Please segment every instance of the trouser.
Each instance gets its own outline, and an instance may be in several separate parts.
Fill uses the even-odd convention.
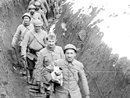
[[[33,72],[35,65],[35,61],[33,60],[29,60],[31,59],[27,58],[27,66],[28,64],[27,68],[29,72],[30,79],[34,78],[33,77]]]
[[[31,60],[31,59],[27,57],[27,68],[29,72],[30,79],[33,79],[33,71],[35,67],[35,65],[36,59]],[[32,49],[29,49],[29,52],[35,55],[36,55],[36,52],[38,52]]]

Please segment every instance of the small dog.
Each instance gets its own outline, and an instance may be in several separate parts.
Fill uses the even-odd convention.
[[[62,68],[59,67],[54,65],[50,65],[46,67],[49,71],[51,75],[52,79],[48,84],[49,85],[45,88],[49,91],[54,91],[54,83],[60,84],[61,87],[63,83],[63,77]]]
[[[54,69],[51,73],[52,79],[58,83],[60,84],[61,87],[63,83],[63,77],[62,68],[58,67],[59,66],[54,66]]]

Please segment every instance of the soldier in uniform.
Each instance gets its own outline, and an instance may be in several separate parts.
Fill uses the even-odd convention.
[[[59,59],[63,59],[64,58],[64,54],[62,48],[59,46],[55,45],[56,41],[56,35],[53,33],[49,33],[46,39],[47,47],[46,47],[39,52],[39,54],[36,64],[35,68],[36,80],[37,82],[41,82],[41,81],[45,83],[48,83],[48,81],[42,81],[42,77],[43,77],[41,73],[44,73],[45,76],[46,70],[41,70],[48,66],[52,64],[53,61]]]
[[[61,86],[56,86],[55,91],[56,98],[82,98],[80,90],[78,83],[80,81],[82,85],[83,90],[85,95],[85,98],[89,98],[89,90],[88,83],[86,78],[85,73],[83,69],[84,68],[83,64],[75,59],[76,54],[77,50],[75,46],[71,44],[67,44],[64,49],[65,57],[65,59],[58,60],[54,62],[55,65],[61,67],[63,71],[63,85]]]
[[[22,65],[21,62],[21,57],[20,59],[21,55],[20,53],[21,51],[21,43],[24,38],[26,33],[34,28],[33,24],[30,23],[31,19],[31,17],[29,13],[25,13],[25,15],[24,13],[22,17],[23,21],[22,24],[19,25],[13,37],[12,42],[13,43],[11,43],[13,48],[15,49],[17,57],[18,63],[18,64]]]
[[[40,9],[42,8],[39,6],[41,6],[40,2],[36,1],[38,2],[34,2],[36,3],[34,4],[36,8],[36,12],[40,14],[42,18],[43,22],[44,24],[45,22],[45,24],[46,29],[49,25],[48,22],[46,18],[46,12]]]
[[[20,44],[24,37],[27,31],[32,30],[34,28],[33,24],[30,23],[31,19],[31,17],[29,13],[25,13],[25,15],[24,13],[22,17],[23,21],[22,24],[19,25],[13,37],[12,42],[12,47],[15,47],[17,43],[18,40],[19,42],[18,43]]]
[[[56,85],[55,90],[55,97],[58,98],[82,98],[82,95],[80,91],[81,87],[83,89],[85,98],[90,98],[89,95],[89,89],[87,79],[85,73],[83,69],[84,67],[82,63],[75,59],[76,54],[77,50],[75,46],[71,44],[67,44],[64,49],[65,59],[61,59],[54,61],[54,65],[59,67],[62,68],[63,76],[63,82],[62,86],[60,85]],[[45,78],[49,80],[47,81],[52,81],[50,80],[52,79],[47,77],[50,75],[46,75],[47,78]],[[80,85],[79,86],[79,81],[82,84]]]
[[[35,22],[33,21],[39,19],[39,20],[43,21],[42,20],[41,14],[40,14],[35,11],[36,7],[34,5],[30,5],[28,8],[29,14],[30,12],[31,19],[31,23]]]
[[[39,2],[41,6],[40,6],[42,10],[46,13],[47,11],[50,12],[50,9],[46,0],[31,0],[29,3],[29,5],[32,5],[33,3],[33,5],[37,2]]]
[[[46,44],[45,39],[47,35],[47,32],[41,29],[41,28],[43,24],[40,20],[35,20],[33,24],[34,24],[34,30],[29,31],[26,35],[22,43],[21,55],[22,55],[25,60],[27,60],[28,65],[27,69],[28,67],[29,73],[29,82],[28,80],[29,84],[31,82],[32,84],[33,78],[33,72],[35,65],[35,61],[36,63],[38,53],[41,49],[45,48]]]

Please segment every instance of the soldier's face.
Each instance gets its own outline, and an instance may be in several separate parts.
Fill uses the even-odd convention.
[[[53,48],[55,46],[56,40],[57,39],[48,39],[47,42],[47,46],[51,48]]]
[[[23,19],[24,24],[27,24],[25,25],[29,24],[30,20],[31,19],[27,16],[26,15]]]
[[[29,11],[31,15],[34,15],[35,9],[30,9]]]
[[[41,7],[36,7],[35,11],[36,10],[37,12],[40,8]]]
[[[41,27],[42,26],[34,26],[35,32],[38,33],[40,31]]]
[[[68,49],[67,51],[66,49],[65,56],[65,57],[68,62],[72,62],[74,59],[76,55],[75,51],[72,49]]]

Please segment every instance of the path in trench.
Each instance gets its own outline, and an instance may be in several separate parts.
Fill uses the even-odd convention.
[[[45,98],[45,95],[42,94],[35,94],[35,93],[33,93],[28,90],[31,90],[30,88],[33,88],[33,86],[32,85],[27,84],[26,79],[24,79],[22,76],[19,76],[17,75],[16,77],[17,77],[18,80],[19,80],[20,83],[24,84],[22,86],[21,88],[24,88],[24,93],[25,93],[25,95],[24,98]],[[53,25],[55,25],[57,21],[58,22],[58,19],[53,20],[53,22],[51,21]],[[59,17],[59,15],[58,16]],[[54,22],[54,21],[56,21]],[[55,23],[55,24],[54,23]]]

